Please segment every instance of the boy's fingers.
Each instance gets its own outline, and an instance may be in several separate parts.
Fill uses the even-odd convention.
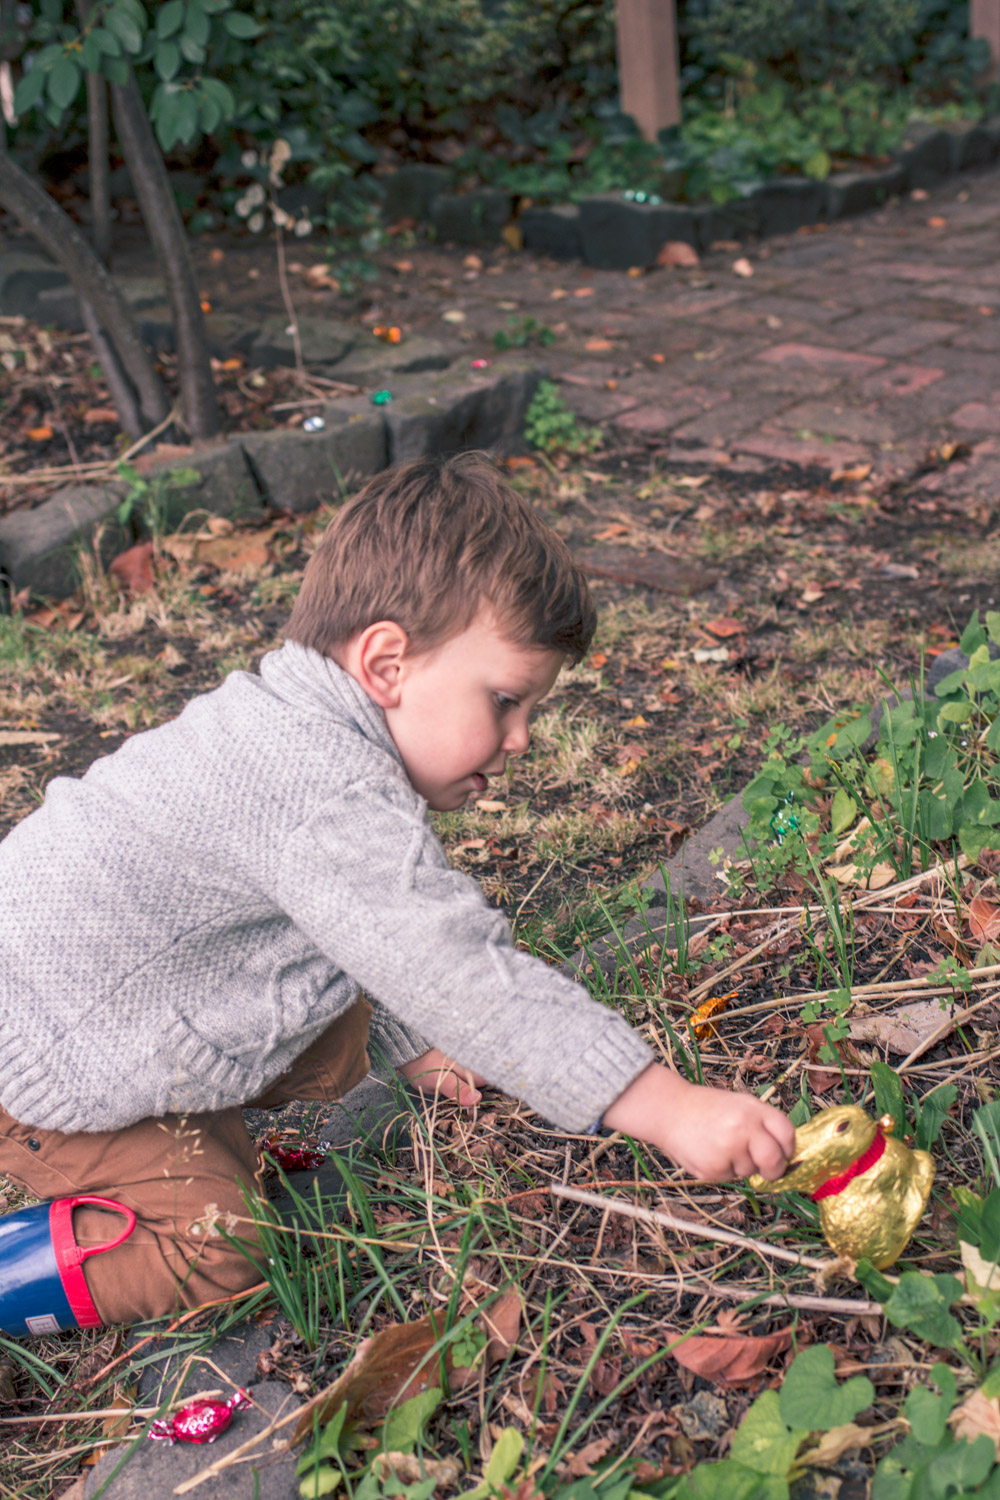
[[[755,1144],[754,1156],[755,1165],[747,1175],[751,1175],[755,1171],[768,1180],[772,1181],[782,1176],[790,1153],[786,1151],[780,1141],[765,1131]]]

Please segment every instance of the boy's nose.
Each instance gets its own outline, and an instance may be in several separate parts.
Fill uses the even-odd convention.
[[[530,742],[530,733],[527,721],[511,726],[502,743],[502,749],[509,754],[517,755],[523,753],[528,749]]]

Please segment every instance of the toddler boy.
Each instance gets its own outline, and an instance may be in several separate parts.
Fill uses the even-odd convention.
[[[595,619],[585,580],[564,545],[480,454],[420,462],[380,474],[338,513],[308,565],[283,646],[265,656],[258,674],[237,671],[170,722],[133,737],[78,779],[54,778],[44,801],[0,846],[0,1172],[44,1200],[96,1193],[132,1209],[138,1224],[122,1245],[85,1260],[86,1289],[102,1322],[127,1322],[201,1304],[253,1284],[258,1270],[217,1232],[244,1211],[258,1168],[241,1107],[341,1097],[367,1073],[367,1039],[406,1077],[473,1103],[484,1080],[524,1100],[566,1131],[583,1132],[597,1120],[651,1143],[698,1177],[779,1176],[794,1142],[788,1119],[750,1096],[693,1087],[659,1064],[624,1020],[566,977],[513,947],[507,924],[469,878],[449,868],[426,811],[460,808],[529,745],[529,718],[565,661],[578,662],[589,646]],[[119,1216],[92,1204],[71,1209],[77,1243],[91,1249],[119,1235]]]

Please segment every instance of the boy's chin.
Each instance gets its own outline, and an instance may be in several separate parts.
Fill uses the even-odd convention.
[[[427,804],[430,810],[438,812],[458,811],[467,806],[469,802],[476,793],[471,789],[464,789],[456,788],[432,793],[426,796]]]

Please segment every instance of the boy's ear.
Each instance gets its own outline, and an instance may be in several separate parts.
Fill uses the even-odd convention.
[[[348,643],[343,664],[371,699],[384,709],[396,708],[401,686],[401,668],[410,644],[406,631],[393,621],[379,621],[367,627]]]

